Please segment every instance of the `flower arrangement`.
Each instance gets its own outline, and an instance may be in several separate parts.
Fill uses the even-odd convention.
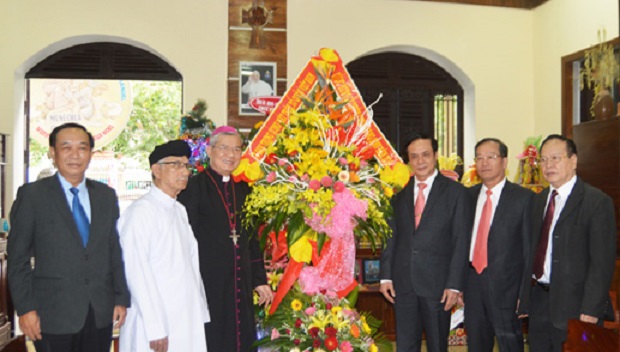
[[[281,308],[268,321],[267,335],[256,343],[270,350],[287,351],[313,351],[317,352],[334,351],[343,352],[366,351],[372,352],[385,351],[391,351],[391,343],[380,333],[376,332],[381,322],[377,320],[367,313],[360,313],[355,310],[347,299],[334,296],[320,294],[312,296],[305,295],[298,288],[291,290],[283,302]]]
[[[205,114],[208,107],[205,100],[199,99],[193,107],[191,111],[182,116],[180,125],[179,138],[187,142],[191,149],[191,155],[189,161],[194,167],[194,173],[198,173],[204,171],[208,165],[208,157],[206,153],[206,147],[209,143],[211,133],[215,128],[215,124],[211,120],[207,118]]]
[[[593,117],[594,115],[594,107],[600,100],[609,95],[609,90],[617,81],[620,82],[620,64],[616,58],[613,45],[605,43],[606,35],[606,31],[598,30],[598,44],[585,50],[583,67],[580,73],[580,87],[582,90],[586,87],[589,89],[593,89],[595,96],[590,110]]]
[[[542,176],[542,172],[538,163],[541,141],[542,143],[542,136],[538,136],[536,137],[528,137],[524,142],[524,151],[516,157],[519,159],[519,164],[516,177],[515,177],[514,182],[524,187],[528,188],[537,193],[539,193],[548,185]]]
[[[313,57],[265,122],[261,125],[243,155],[239,166],[233,173],[233,179],[252,183],[252,190],[244,205],[246,226],[258,226],[261,244],[267,253],[269,280],[276,293],[271,306],[258,314],[273,333],[269,341],[280,350],[349,351],[375,351],[377,346],[373,341],[368,315],[357,313],[344,298],[356,294],[358,283],[354,280],[355,241],[363,239],[376,248],[392,233],[387,221],[392,211],[389,201],[393,194],[403,188],[409,180],[409,171],[372,120],[372,109],[365,107],[336,52],[330,49],[322,49],[319,56]],[[307,313],[308,306],[297,310],[289,305],[295,301],[312,306],[316,314]],[[329,309],[323,309],[328,305],[341,308],[337,320]]]

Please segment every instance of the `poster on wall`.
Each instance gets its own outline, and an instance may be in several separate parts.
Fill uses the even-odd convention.
[[[30,137],[44,146],[48,146],[48,139],[49,135],[55,127],[68,122],[74,122],[85,126],[93,135],[95,142],[95,149],[100,149],[115,139],[122,131],[126,125],[132,111],[133,99],[129,82],[118,80],[89,80],[67,79],[33,79],[29,81],[30,87]]]
[[[264,116],[264,113],[252,107],[249,103],[252,100],[256,100],[255,98],[269,97],[276,96],[277,84],[276,86],[277,72],[277,62],[240,62],[239,93],[239,115],[253,115]]]

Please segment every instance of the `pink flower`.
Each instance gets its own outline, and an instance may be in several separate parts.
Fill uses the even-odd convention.
[[[305,174],[301,176],[301,181],[306,182],[309,180],[309,176],[306,174]]]
[[[275,340],[281,337],[280,336],[280,335],[278,331],[276,330],[278,329],[273,328],[271,334],[271,340]]]
[[[360,167],[362,168],[368,165],[368,162],[364,160],[361,160],[360,163]]]
[[[375,179],[372,177],[371,177],[367,179],[367,181],[369,184],[373,184],[375,183]]]
[[[269,183],[273,183],[276,179],[276,175],[275,171],[273,171],[267,175],[266,180]]]
[[[334,184],[334,188],[333,186],[335,192],[339,193],[341,192],[346,188],[343,182],[342,181],[338,181]]]
[[[332,185],[332,181],[331,177],[327,176],[325,176],[321,178],[321,184],[326,188],[330,187]]]
[[[353,352],[353,348],[350,342],[348,341],[342,341],[339,347],[341,352]]]
[[[314,314],[316,312],[316,308],[314,307],[308,307],[305,311],[306,315],[310,316]]]
[[[309,188],[316,191],[319,189],[320,189],[321,185],[319,181],[314,179],[310,181],[308,185]]]
[[[289,182],[293,182],[297,181],[297,177],[295,176],[291,176],[288,178]]]
[[[287,160],[285,158],[282,158],[278,159],[278,164],[279,166],[283,166],[287,164]]]
[[[342,157],[341,156],[338,160],[341,165],[346,165],[348,164],[348,160],[346,158]]]

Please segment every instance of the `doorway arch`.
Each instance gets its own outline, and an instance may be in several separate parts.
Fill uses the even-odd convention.
[[[474,154],[473,150],[476,142],[475,123],[475,85],[469,76],[456,63],[439,53],[427,48],[411,45],[394,45],[371,50],[358,56],[353,61],[361,59],[371,55],[387,53],[399,53],[419,56],[436,64],[448,73],[459,83],[463,91],[463,155],[461,155],[464,161],[469,160],[473,160]],[[467,167],[467,163],[463,166]]]
[[[14,93],[13,130],[10,155],[12,160],[12,170],[7,187],[14,194],[20,184],[25,181],[25,161],[27,137],[26,123],[23,119],[26,114],[25,108],[26,94],[26,79],[31,70],[39,65],[43,65],[46,59],[60,53],[65,52],[71,48],[94,43],[106,43],[122,48],[133,48],[136,53],[141,53],[145,59],[149,59],[167,70],[164,74],[159,76],[161,80],[166,75],[177,77],[178,80],[182,80],[182,76],[166,57],[153,48],[144,43],[126,37],[99,35],[83,35],[66,38],[51,44],[35,53],[25,60],[14,72]],[[136,78],[130,73],[124,73],[125,76],[119,76],[117,71],[117,76],[126,79]],[[157,69],[151,75],[151,79],[157,79]]]

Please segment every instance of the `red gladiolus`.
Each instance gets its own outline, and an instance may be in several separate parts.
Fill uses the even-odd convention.
[[[327,350],[332,351],[338,348],[338,341],[336,337],[335,336],[331,336],[327,338],[326,338],[324,342]]]
[[[320,330],[318,327],[314,327],[310,329],[308,330],[310,331],[308,331],[310,335],[314,338],[316,338],[317,337]]]
[[[327,310],[331,310],[332,308],[332,304],[330,303],[326,303],[326,308]]]
[[[337,334],[337,329],[336,329],[333,327],[326,327],[325,330],[325,334],[328,336],[336,336]]]
[[[300,342],[300,339],[294,339],[294,341],[293,341],[296,346],[300,344],[301,340]]]
[[[319,339],[315,339],[314,341],[313,339],[313,347],[316,348],[320,347],[321,345],[321,341]]]
[[[302,324],[302,320],[299,318],[297,318],[295,322],[295,326],[296,328],[300,328]]]

